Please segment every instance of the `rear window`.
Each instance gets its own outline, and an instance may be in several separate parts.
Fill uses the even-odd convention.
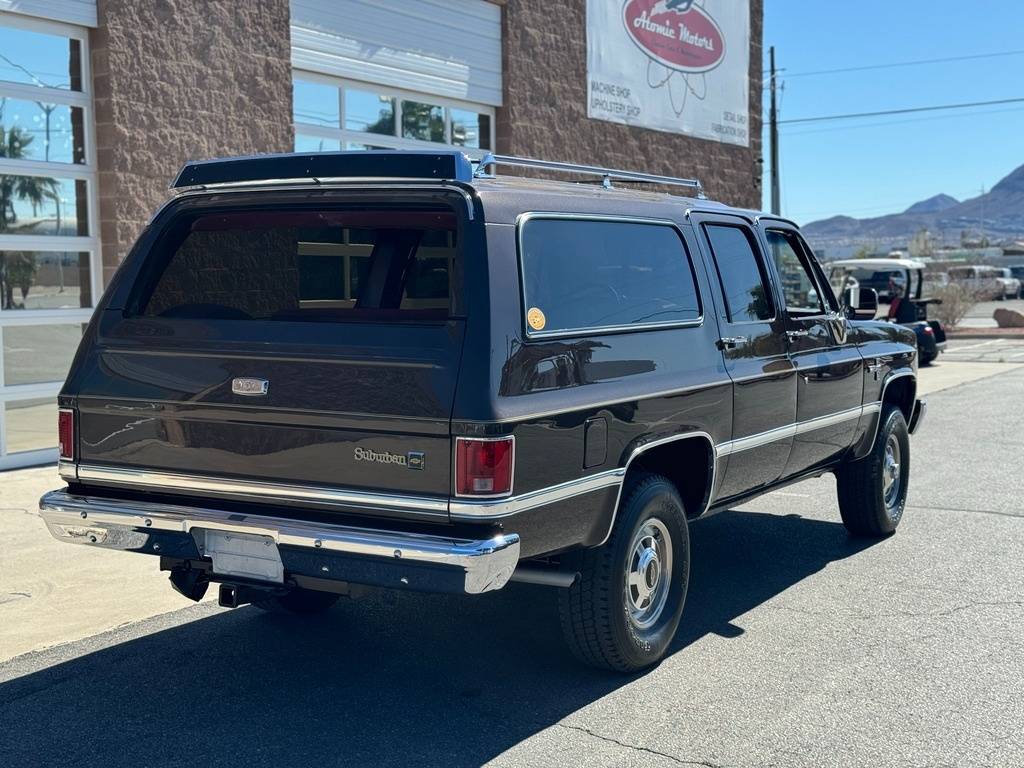
[[[521,263],[527,332],[531,337],[580,331],[629,328],[694,321],[701,317],[701,308],[691,264],[679,233],[672,226],[637,222],[549,218],[530,218],[521,227]]]
[[[161,246],[163,269],[137,304],[145,317],[304,321],[360,319],[442,319],[448,316],[451,303],[451,278],[456,247],[456,231],[453,213],[436,211],[251,211],[198,215],[176,224]]]

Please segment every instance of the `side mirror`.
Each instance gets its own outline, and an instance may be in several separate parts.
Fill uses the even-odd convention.
[[[859,294],[858,301],[855,305],[852,301],[847,305],[851,308],[850,319],[867,320],[871,320],[875,318],[878,310],[878,295],[876,289],[866,288],[859,288]]]

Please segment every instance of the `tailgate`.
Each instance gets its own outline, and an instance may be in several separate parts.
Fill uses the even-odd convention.
[[[453,290],[458,237],[455,216],[448,210],[307,210],[194,213],[173,224],[152,249],[156,266],[142,271],[127,309],[104,308],[95,335],[80,355],[65,393],[74,395],[79,412],[78,458],[84,482],[104,483],[130,483],[135,469],[141,488],[159,478],[162,492],[230,496],[231,479],[240,489],[282,485],[314,490],[298,494],[324,503],[317,489],[352,489],[373,493],[447,498],[451,484],[450,418],[460,361],[465,321]]]

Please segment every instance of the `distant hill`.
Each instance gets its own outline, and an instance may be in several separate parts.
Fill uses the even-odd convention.
[[[903,212],[910,214],[940,212],[956,205],[960,202],[955,198],[946,194],[939,194],[925,200],[915,203],[908,208]]]
[[[1024,237],[1024,164],[1001,180],[986,194],[960,202],[948,195],[939,194],[914,204],[902,213],[862,219],[845,216],[837,216],[805,224],[802,228],[806,236],[816,248],[871,241],[881,245],[903,244],[924,227],[943,242],[958,244],[963,230],[977,232],[982,226],[990,239],[1016,239]]]

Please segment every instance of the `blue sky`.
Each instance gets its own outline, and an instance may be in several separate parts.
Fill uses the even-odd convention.
[[[1024,97],[1024,54],[973,60],[815,76],[797,76],[807,71],[1024,50],[1024,5],[1018,0],[987,0],[977,3],[934,0],[835,2],[799,2],[795,0],[765,0],[764,52],[766,70],[769,45],[776,46],[776,67],[784,68],[780,120],[823,115]],[[782,213],[802,223],[842,213],[860,218],[901,211],[913,203],[941,192],[963,199],[975,196],[1024,162],[1024,103],[1003,106],[780,127]],[[764,206],[769,207],[767,126],[766,122]],[[767,121],[768,95],[765,91],[765,116]]]

